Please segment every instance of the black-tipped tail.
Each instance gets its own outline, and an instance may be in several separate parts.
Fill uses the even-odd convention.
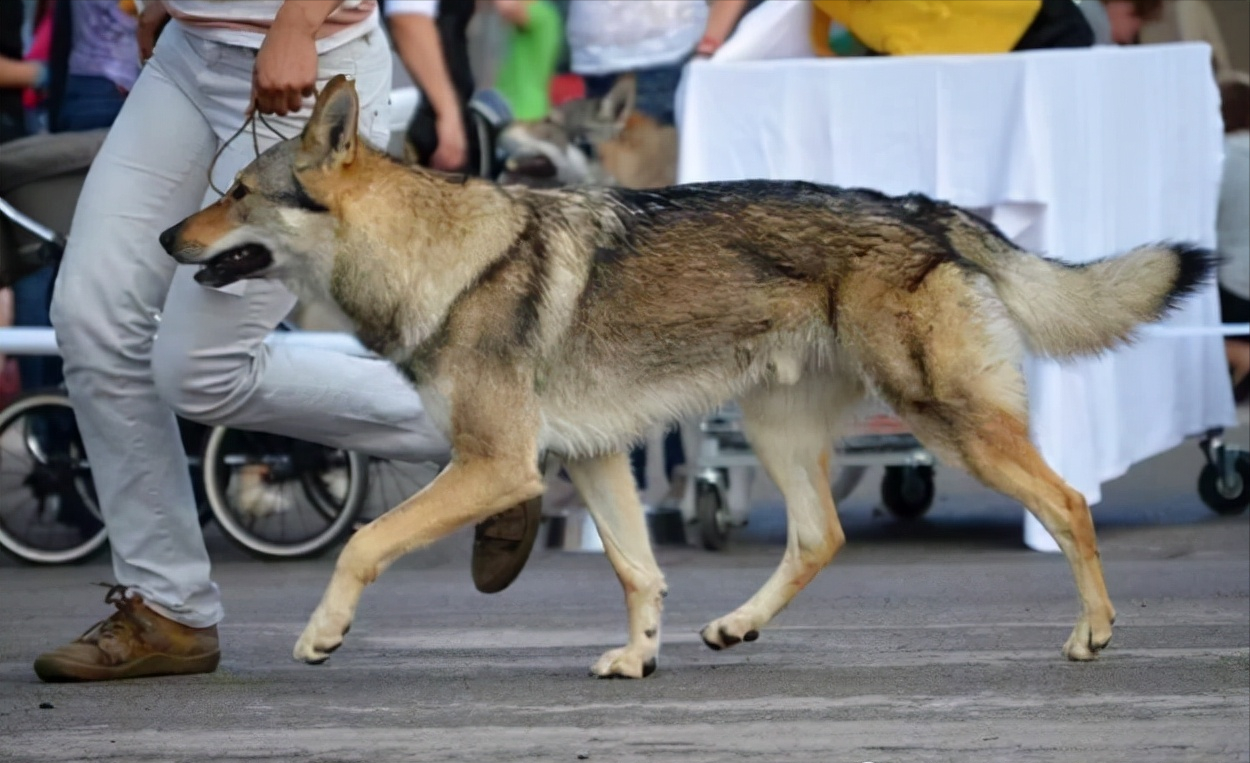
[[[1125,254],[1074,266],[1025,255],[997,268],[994,276],[996,289],[1034,352],[1057,359],[1094,355],[1132,341],[1139,326],[1162,319],[1214,276],[1220,258],[1212,251],[1186,242],[1165,242],[1136,248]]]
[[[1177,308],[1183,300],[1195,292],[1201,287],[1215,278],[1216,272],[1222,261],[1222,257],[1216,251],[1185,242],[1163,242],[1158,247],[1168,249],[1174,253],[1178,261],[1178,270],[1175,280],[1164,301],[1164,313]]]

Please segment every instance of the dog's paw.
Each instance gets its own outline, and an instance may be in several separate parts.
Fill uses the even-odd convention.
[[[324,625],[318,623],[324,619],[318,610],[310,621],[298,640],[293,653],[296,659],[312,665],[321,664],[328,660],[330,655],[342,645],[344,638],[350,630],[350,623],[340,629],[329,629]]]
[[[1098,653],[1110,643],[1112,635],[1111,621],[1106,621],[1096,626],[1091,624],[1090,619],[1083,616],[1077,623],[1063,648],[1063,653],[1066,658],[1073,661],[1089,661],[1097,659]]]
[[[644,678],[655,672],[657,665],[657,659],[654,650],[634,649],[628,646],[607,651],[591,668],[591,674],[601,678]]]
[[[733,646],[744,641],[748,642],[755,641],[759,636],[758,627],[751,617],[743,614],[735,613],[713,621],[699,633],[703,641],[710,649],[719,650]]]

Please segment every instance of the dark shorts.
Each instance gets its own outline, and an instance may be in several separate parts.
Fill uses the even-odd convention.
[[[1245,323],[1250,322],[1250,302],[1220,287],[1219,292],[1221,315],[1221,322],[1227,324]],[[1241,341],[1250,342],[1250,334],[1226,337]]]
[[[1093,45],[1095,40],[1093,31],[1082,12],[1073,0],[1043,0],[1036,17],[1013,49],[1017,51],[1044,49],[1089,47]]]

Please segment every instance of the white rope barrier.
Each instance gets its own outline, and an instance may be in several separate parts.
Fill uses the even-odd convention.
[[[44,327],[10,327],[0,329],[0,354],[36,356],[59,356],[52,328]],[[351,334],[336,332],[290,331],[273,333],[265,340],[270,345],[312,347],[355,355],[371,355]],[[1211,326],[1188,327],[1178,326],[1147,326],[1142,329],[1143,336],[1167,338],[1187,338],[1203,336],[1225,336],[1250,334],[1250,324],[1223,324]]]

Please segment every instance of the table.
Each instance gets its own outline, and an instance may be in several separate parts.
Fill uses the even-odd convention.
[[[873,188],[892,194],[920,192],[984,212],[1020,245],[1069,262],[1087,262],[1161,239],[1186,239],[1213,247],[1222,153],[1222,130],[1207,44],[1188,43],[989,55],[843,59],[787,58],[747,61],[694,61],[687,67],[679,96],[680,182],[759,178],[794,179]],[[1097,358],[1063,364],[1031,357],[1026,362],[1034,440],[1046,461],[1093,504],[1101,500],[1100,485],[1123,474],[1132,464],[1161,453],[1210,428],[1237,424],[1218,326],[1218,296],[1213,284],[1134,346]],[[1037,549],[1054,550],[1053,541],[1030,515],[1025,540]]]

